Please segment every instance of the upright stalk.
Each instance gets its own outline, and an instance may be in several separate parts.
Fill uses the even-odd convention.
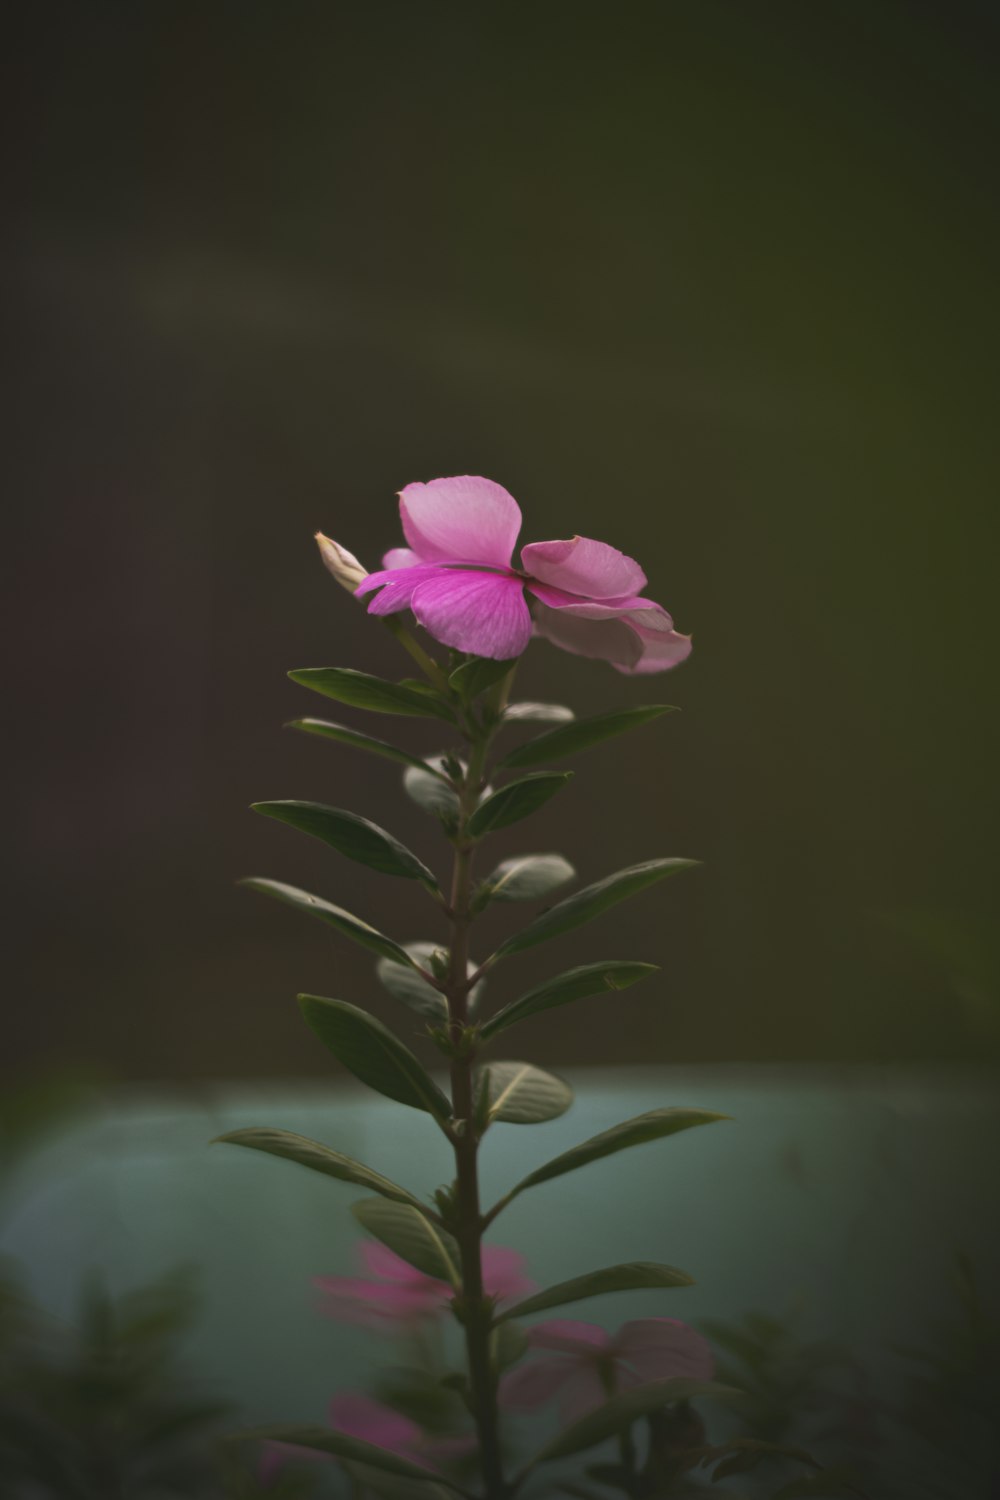
[[[450,900],[451,940],[446,994],[452,1052],[451,1076],[456,1174],[455,1230],[461,1253],[462,1302],[472,1405],[477,1427],[485,1500],[503,1500],[508,1493],[503,1471],[498,1429],[495,1379],[490,1352],[492,1308],[484,1293],[481,1248],[483,1227],[478,1180],[478,1142],[473,1091],[473,1050],[467,1046],[469,934],[472,919],[471,906],[474,845],[468,834],[468,824],[482,789],[490,733],[478,729],[472,738],[468,765],[460,792],[460,808]]]

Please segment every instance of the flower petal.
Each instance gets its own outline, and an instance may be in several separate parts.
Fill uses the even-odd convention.
[[[400,492],[400,510],[405,539],[421,560],[481,563],[501,567],[508,567],[522,522],[519,505],[502,486],[484,478],[472,476],[458,476],[411,484]]]
[[[612,599],[639,593],[648,580],[637,562],[609,545],[586,537],[576,536],[570,539],[528,544],[522,550],[522,565],[525,570],[543,583],[591,599]]]
[[[447,1283],[430,1277],[407,1262],[383,1244],[373,1241],[362,1241],[359,1251],[360,1258],[367,1271],[372,1275],[388,1281],[402,1283],[424,1289],[442,1287],[450,1294],[450,1288]]]
[[[591,1323],[572,1320],[556,1319],[537,1324],[527,1330],[527,1337],[532,1346],[588,1358],[609,1348],[611,1341],[609,1334],[603,1327]]]
[[[485,1293],[499,1301],[506,1300],[516,1296],[525,1296],[537,1289],[537,1284],[524,1274],[525,1257],[520,1253],[507,1247],[484,1246],[482,1250],[482,1269]]]
[[[615,1356],[624,1361],[643,1382],[676,1377],[684,1377],[702,1381],[710,1380],[714,1372],[714,1358],[708,1341],[694,1329],[680,1320],[669,1318],[654,1318],[631,1321],[625,1324],[613,1340]]]
[[[422,1444],[422,1432],[415,1422],[378,1401],[363,1394],[345,1394],[332,1398],[329,1409],[330,1424],[336,1430],[402,1456],[415,1459]]]
[[[630,675],[646,674],[668,670],[686,660],[692,650],[691,637],[672,630],[665,632],[650,632],[641,627],[634,627],[643,645],[642,654],[637,662],[630,667],[616,664],[616,669]]]
[[[418,585],[435,577],[442,571],[437,564],[408,564],[401,567],[387,569],[369,574],[355,590],[356,596],[362,598],[377,590],[381,591],[368,603],[368,613],[375,615],[387,615],[410,607],[413,593]]]
[[[609,613],[602,618],[582,618],[565,608],[552,608],[543,604],[537,604],[534,615],[536,632],[572,654],[609,661],[621,670],[633,670],[642,658],[643,644],[635,631],[621,618]]]
[[[383,569],[393,570],[412,567],[419,564],[422,560],[410,548],[392,548],[383,557]]]
[[[398,1282],[374,1282],[361,1278],[322,1276],[313,1279],[321,1297],[319,1312],[342,1322],[371,1328],[421,1319],[443,1308],[450,1291],[446,1284],[433,1282],[427,1277],[425,1285],[408,1285]]]
[[[575,1359],[562,1356],[530,1361],[505,1374],[501,1379],[498,1391],[498,1399],[502,1409],[516,1411],[529,1411],[549,1401],[576,1373],[579,1367]]]
[[[526,648],[532,635],[532,623],[521,580],[514,575],[443,568],[435,570],[435,576],[418,584],[412,595],[412,609],[418,621],[436,639],[444,644],[474,655],[501,660],[519,656]]]

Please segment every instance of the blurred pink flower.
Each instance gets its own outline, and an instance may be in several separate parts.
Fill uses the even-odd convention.
[[[347,1393],[333,1398],[329,1408],[329,1424],[332,1429],[371,1444],[436,1472],[438,1463],[472,1452],[476,1445],[474,1436],[434,1437],[425,1433],[415,1422],[376,1399],[363,1394]],[[301,1460],[330,1461],[332,1456],[316,1450],[278,1442],[266,1442],[259,1464],[258,1476],[261,1483],[268,1486],[287,1463]]]
[[[359,1249],[366,1270],[377,1280],[358,1277],[317,1276],[313,1282],[322,1295],[321,1311],[337,1320],[369,1327],[395,1327],[438,1315],[455,1293],[449,1283],[427,1276],[378,1243],[364,1242]],[[524,1259],[517,1251],[500,1247],[484,1247],[482,1256],[484,1283],[487,1294],[499,1302],[535,1291],[536,1285],[523,1274]]]
[[[685,1377],[701,1381],[710,1379],[715,1367],[710,1345],[696,1330],[674,1318],[653,1318],[628,1322],[613,1336],[597,1324],[555,1319],[528,1329],[528,1341],[533,1347],[550,1351],[556,1356],[525,1363],[505,1376],[500,1387],[500,1402],[508,1410],[530,1410],[556,1397],[561,1420],[567,1424],[606,1401],[610,1392],[661,1379]]]
[[[625,673],[649,673],[670,669],[690,655],[691,639],[674,631],[671,616],[658,604],[640,595],[648,580],[637,562],[607,544],[581,536],[523,546],[520,570],[511,565],[522,517],[518,504],[503,487],[482,477],[461,476],[411,484],[400,493],[400,511],[407,548],[392,549],[384,558],[384,570],[366,576],[355,589],[359,597],[378,591],[367,607],[372,614],[387,615],[410,607],[419,623],[445,645],[482,657],[507,660],[523,653],[534,631],[575,655],[605,659]],[[526,599],[526,591],[535,597],[534,621]]]

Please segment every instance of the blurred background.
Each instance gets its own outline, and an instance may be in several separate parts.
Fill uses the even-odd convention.
[[[311,536],[320,527],[372,566],[399,538],[395,492],[410,481],[469,471],[501,481],[523,506],[526,540],[592,534],[634,555],[696,649],[689,664],[641,685],[537,642],[523,664],[517,693],[592,712],[654,700],[683,711],[577,761],[575,785],[522,831],[497,836],[497,854],[559,849],[586,879],[660,853],[702,858],[704,869],[647,895],[496,978],[496,1004],[573,961],[622,955],[660,963],[662,976],[619,997],[538,1018],[522,1043],[541,1064],[679,1067],[721,1108],[752,1079],[777,1134],[743,1138],[794,1192],[828,1191],[843,1264],[889,1179],[938,1224],[928,1282],[988,1219],[988,1099],[1000,1050],[1000,938],[996,924],[998,701],[995,682],[998,19],[986,0],[683,1],[615,6],[217,3],[22,5],[9,25],[5,197],[8,628],[8,1005],[0,1067],[9,1087],[5,1138],[11,1154],[89,1078],[120,1111],[46,1167],[65,1187],[132,1150],[179,1173],[216,1119],[148,1105],[150,1087],[212,1104],[271,1084],[300,1101],[331,1079],[331,1063],[299,1020],[295,991],[337,995],[398,1021],[363,952],[234,885],[240,875],[272,875],[343,903],[404,941],[429,937],[421,891],[386,882],[246,810],[253,799],[316,798],[372,816],[436,864],[439,837],[387,764],[281,729],[323,703],[286,679],[288,668],[334,664],[405,677],[409,660],[322,570]],[[173,1265],[204,1233],[204,1203],[184,1205],[190,1236],[136,1250],[143,1198],[30,1199],[22,1178],[13,1251],[67,1289],[75,1266],[110,1258],[96,1225],[118,1224],[121,1284]],[[800,1127],[814,1092],[834,1080],[847,1090],[810,1117],[820,1163],[859,1099],[910,1154],[906,1173],[888,1146],[859,1187],[856,1153],[812,1177]],[[730,1315],[796,1280],[768,1259],[802,1209],[786,1197],[760,1227],[759,1278],[728,1285]],[[930,1197],[911,1123],[950,1120]],[[422,754],[445,748],[431,722],[379,720],[375,730]],[[486,915],[483,943],[509,930],[517,909]],[[304,1306],[305,1259],[282,1294]],[[817,1274],[820,1303],[853,1296]],[[291,1124],[279,1107],[256,1123]]]

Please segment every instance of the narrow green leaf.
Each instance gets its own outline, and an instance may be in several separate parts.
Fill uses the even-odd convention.
[[[426,771],[444,781],[444,776],[433,770],[425,760],[380,739],[332,722],[313,718],[301,718],[289,722],[286,727],[316,736],[327,738],[422,771]]]
[[[249,1429],[234,1435],[229,1441],[276,1442],[328,1454],[351,1462],[362,1463],[391,1474],[416,1481],[435,1481],[454,1489],[448,1482],[426,1468],[383,1448],[328,1427],[285,1424]]]
[[[668,712],[677,711],[671,705],[651,705],[596,716],[556,728],[520,745],[506,755],[499,764],[503,767],[512,769],[539,765],[581,752],[608,739],[650,722]]]
[[[416,968],[416,964],[403,947],[354,915],[305,891],[274,880],[262,878],[247,878],[238,883],[243,886],[269,896],[317,918],[360,945],[379,955],[390,959],[397,963]]]
[[[697,861],[674,858],[647,861],[617,872],[581,890],[540,914],[520,932],[507,939],[496,951],[489,962],[526,949],[580,926],[619,902],[638,893],[654,883],[697,865]]]
[[[247,1128],[225,1133],[214,1142],[235,1144],[288,1160],[335,1179],[369,1189],[392,1201],[409,1204],[422,1212],[425,1208],[415,1196],[367,1166],[312,1139],[284,1130],[269,1128]]]
[[[526,775],[505,785],[482,800],[469,821],[469,831],[473,837],[478,838],[489,832],[509,825],[529,815],[541,806],[571,778],[572,773],[537,772]]]
[[[380,959],[376,966],[376,976],[385,989],[395,998],[419,1015],[435,1024],[440,1025],[447,1021],[447,1005],[443,995],[411,967],[406,967],[388,959]],[[419,941],[404,945],[406,952],[424,971],[431,972],[431,954],[444,952],[440,944],[429,941]],[[469,1013],[473,1015],[483,992],[485,981],[481,981],[468,993]],[[478,966],[471,959],[466,970],[469,976],[475,973]]]
[[[299,1003],[307,1023],[338,1060],[369,1087],[404,1104],[430,1113],[440,1121],[447,1120],[452,1112],[450,1102],[430,1077],[414,1054],[384,1025],[366,1012],[346,1002],[300,994]]]
[[[530,1297],[500,1314],[497,1320],[499,1324],[509,1318],[519,1318],[543,1311],[605,1294],[630,1290],[675,1288],[693,1285],[693,1279],[686,1273],[673,1267],[655,1263],[635,1262],[616,1265],[562,1282]]]
[[[743,1395],[740,1390],[714,1382],[701,1382],[685,1377],[674,1377],[637,1386],[620,1393],[572,1424],[535,1455],[528,1467],[566,1457],[593,1447],[616,1435],[636,1420],[672,1403],[700,1398],[731,1399]]]
[[[505,1204],[528,1188],[556,1178],[591,1162],[635,1146],[663,1138],[694,1127],[731,1118],[725,1115],[697,1108],[665,1107],[637,1116],[591,1138],[537,1169],[519,1183],[504,1200]]]
[[[458,795],[442,768],[444,756],[434,756],[427,767],[411,767],[404,772],[403,783],[405,792],[423,811],[448,823],[456,823],[461,809]]]
[[[487,1113],[488,1122],[498,1121],[520,1124],[539,1123],[561,1116],[573,1102],[573,1090],[563,1079],[527,1063],[512,1061],[490,1062],[479,1078],[484,1076],[487,1081],[489,1107]]]
[[[575,870],[563,856],[554,853],[518,856],[501,862],[482,884],[476,896],[476,908],[481,909],[491,900],[513,901],[541,899],[575,877]]]
[[[508,705],[504,713],[504,722],[543,722],[564,723],[574,720],[575,715],[572,709],[566,706],[546,703],[522,701]]]
[[[459,1287],[461,1283],[460,1270],[460,1251],[457,1243],[448,1232],[435,1226],[420,1212],[406,1205],[390,1203],[381,1198],[362,1200],[352,1205],[352,1212],[366,1231],[374,1236],[408,1263],[427,1275]]]
[[[437,892],[439,888],[433,872],[403,844],[373,822],[347,811],[308,801],[281,800],[253,803],[251,809],[265,816],[283,822],[320,840],[349,858],[385,874],[417,880]]]
[[[659,970],[657,965],[627,961],[607,961],[577,967],[547,981],[504,1008],[484,1023],[480,1033],[483,1040],[487,1040],[529,1016],[604,992],[618,992]]]
[[[458,667],[449,677],[449,686],[464,699],[471,700],[503,679],[516,664],[517,658],[502,660],[474,657]]]
[[[291,671],[288,675],[295,682],[332,699],[351,706],[377,712],[406,716],[435,717],[454,724],[454,715],[443,699],[432,690],[426,691],[402,684],[393,683],[353,669],[341,668],[306,668]]]

